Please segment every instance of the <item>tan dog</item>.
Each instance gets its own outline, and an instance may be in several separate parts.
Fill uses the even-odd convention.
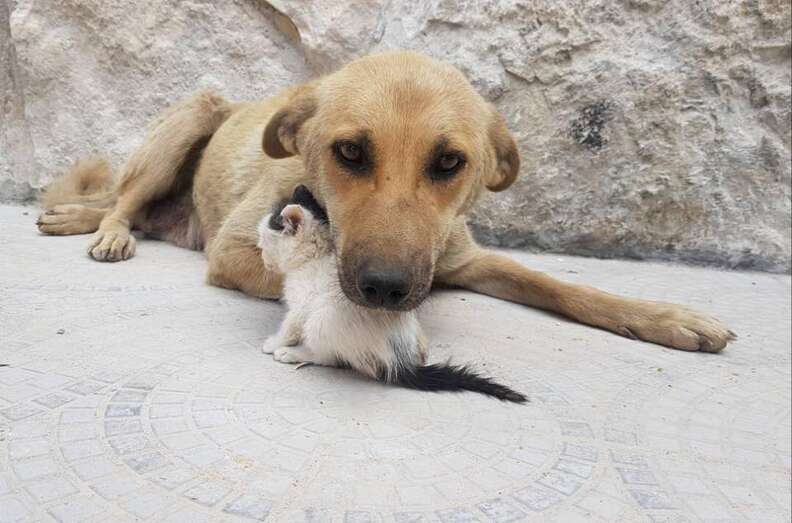
[[[128,159],[116,186],[104,161],[86,160],[47,190],[38,229],[47,234],[77,234],[97,231],[88,253],[98,261],[123,261],[135,253],[131,227],[184,247],[205,250],[209,263],[208,282],[261,297],[276,298],[281,294],[282,276],[266,269],[258,252],[256,225],[269,210],[300,183],[307,185],[327,208],[336,241],[340,284],[348,298],[362,305],[404,310],[414,308],[426,297],[433,283],[452,285],[560,313],[575,320],[628,336],[684,350],[720,351],[735,335],[710,317],[677,305],[619,297],[588,287],[561,282],[474,244],[463,217],[483,190],[500,191],[510,186],[519,172],[518,150],[501,116],[476,93],[457,69],[412,52],[395,52],[361,58],[330,75],[307,84],[291,88],[264,102],[232,104],[211,93],[201,94],[166,111],[151,129],[143,145]]]

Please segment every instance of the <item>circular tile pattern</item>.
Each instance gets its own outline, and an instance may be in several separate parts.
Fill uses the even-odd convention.
[[[284,313],[278,305],[204,286],[201,255],[153,242],[141,242],[140,255],[126,264],[101,265],[82,258],[82,238],[30,238],[25,227],[10,232],[20,243],[14,246],[14,266],[26,267],[0,282],[0,521],[270,521],[414,522],[789,520],[790,358],[787,332],[778,332],[789,302],[739,298],[766,284],[761,293],[770,300],[775,277],[731,275],[719,292],[729,299],[713,302],[729,320],[729,304],[749,303],[755,314],[731,312],[737,330],[746,337],[734,349],[718,356],[686,354],[624,340],[537,312],[471,294],[443,293],[426,307],[424,322],[434,341],[433,357],[470,361],[530,396],[528,406],[506,405],[474,394],[427,394],[374,384],[344,371],[276,364],[257,349]],[[678,289],[698,289],[692,298],[705,304],[703,293],[718,287],[709,272],[675,268],[662,279],[638,267],[625,279],[610,263],[537,257],[530,260],[552,271],[574,270],[593,284],[685,302]],[[53,271],[53,260],[70,259],[70,270]]]

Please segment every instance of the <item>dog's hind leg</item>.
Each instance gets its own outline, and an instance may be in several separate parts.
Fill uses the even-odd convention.
[[[79,204],[64,204],[57,205],[41,214],[38,219],[37,225],[41,233],[51,235],[71,235],[91,233],[95,232],[104,217],[111,210],[107,208],[95,208]]]
[[[118,261],[127,259],[133,255],[135,250],[135,240],[130,231],[136,220],[149,204],[169,194],[177,184],[183,165],[197,144],[206,141],[230,115],[230,105],[220,97],[211,93],[200,93],[168,110],[156,121],[140,148],[133,153],[124,166],[119,180],[115,205],[102,219],[88,250],[89,256],[99,261]]]
[[[115,202],[115,191],[112,173],[109,165],[105,159],[96,156],[79,160],[66,175],[55,180],[45,188],[40,198],[40,203],[44,210],[36,223],[41,233],[51,235],[67,235],[91,233],[97,230],[101,221]]]

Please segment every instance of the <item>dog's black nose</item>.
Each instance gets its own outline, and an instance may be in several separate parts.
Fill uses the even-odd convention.
[[[361,296],[368,305],[374,307],[382,307],[390,309],[397,309],[407,299],[410,289],[410,281],[408,275],[402,271],[390,269],[385,270],[368,268],[360,271],[357,278],[357,286]]]

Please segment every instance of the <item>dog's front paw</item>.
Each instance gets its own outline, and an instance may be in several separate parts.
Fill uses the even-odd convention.
[[[95,260],[99,261],[114,262],[126,260],[130,258],[134,255],[136,246],[136,239],[127,228],[119,226],[112,226],[114,227],[101,228],[96,232],[90,244],[88,251],[89,256]]]
[[[731,341],[736,340],[736,335],[719,321],[707,315],[685,307],[673,304],[652,302],[645,304],[645,309],[617,328],[617,332],[629,337],[636,338],[677,349],[689,351],[719,352]]]
[[[276,349],[273,354],[274,359],[279,362],[288,364],[305,363],[311,363],[310,353],[304,346],[284,346]]]

